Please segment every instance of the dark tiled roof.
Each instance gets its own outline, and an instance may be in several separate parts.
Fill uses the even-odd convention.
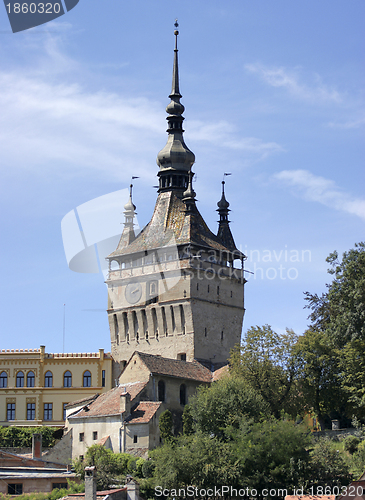
[[[130,416],[127,417],[125,421],[130,424],[148,423],[155,414],[161,405],[161,402],[140,402],[137,406],[132,412]]]
[[[101,395],[85,409],[83,409],[76,414],[69,417],[70,419],[97,416],[116,415],[120,414],[120,394],[127,392],[130,394],[131,402],[135,399],[137,395],[141,392],[148,382],[138,382],[130,384],[126,384],[122,386],[114,388],[107,392]]]
[[[163,247],[192,244],[197,246],[211,248],[220,251],[230,251],[223,243],[220,238],[211,232],[200,213],[196,208],[189,214],[185,212],[186,207],[184,202],[178,197],[174,191],[160,193],[157,199],[153,215],[151,220],[132,243],[126,247],[122,239],[116,250],[109,257],[126,254],[138,253]]]
[[[137,353],[140,357],[151,373],[161,375],[176,377],[183,379],[187,379],[210,383],[212,380],[212,374],[210,370],[198,362],[196,361],[190,362],[173,359],[165,358],[159,356],[138,352]]]
[[[89,404],[87,403],[94,401],[97,397],[98,399],[99,394],[95,394],[78,400],[73,401],[67,404],[66,409],[68,409],[85,404],[84,405]]]

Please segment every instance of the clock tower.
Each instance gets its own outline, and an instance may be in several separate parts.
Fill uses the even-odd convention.
[[[180,101],[177,39],[179,32],[175,30],[175,42],[171,99],[167,107],[168,137],[166,145],[157,155],[159,184],[158,195],[152,218],[145,228],[136,236],[134,230],[135,207],[132,200],[132,185],[124,213],[125,219],[123,232],[117,248],[109,257],[108,296],[108,314],[111,336],[112,356],[122,369],[135,351],[189,361],[195,359],[210,367],[225,364],[233,347],[240,341],[244,312],[244,289],[243,264],[245,257],[236,247],[229,225],[229,204],[225,197],[224,181],[222,185],[222,196],[218,203],[219,225],[217,235],[211,232],[196,206],[195,193],[192,187],[194,154],[185,144],[183,136],[183,117],[184,107]]]

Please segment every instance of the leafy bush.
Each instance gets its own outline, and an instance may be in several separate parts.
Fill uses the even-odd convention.
[[[351,455],[356,452],[361,441],[362,440],[358,437],[353,435],[350,435],[343,439],[344,450],[350,453]]]
[[[139,477],[143,477],[143,464],[145,463],[145,459],[141,458],[139,458],[136,462],[136,475]]]
[[[59,430],[47,426],[35,427],[21,427],[10,426],[6,427],[0,427],[0,440],[2,447],[32,447],[32,436],[34,433],[38,433],[42,434],[42,447],[53,447],[56,441],[55,432],[57,433]]]
[[[84,480],[86,466],[95,466],[97,470],[97,490],[103,490],[108,489],[109,485],[119,483],[124,481],[124,476],[127,474],[137,475],[138,468],[137,465],[138,458],[126,453],[114,453],[109,449],[103,447],[103,446],[95,444],[89,447],[86,453],[84,461],[76,458],[73,463],[77,476]],[[140,470],[142,467],[142,463],[140,463]]]
[[[142,466],[142,474],[144,478],[151,478],[153,475],[155,467],[154,462],[153,464],[152,460],[145,460]]]

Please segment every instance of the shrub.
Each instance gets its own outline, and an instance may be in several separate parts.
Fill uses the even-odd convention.
[[[344,450],[350,453],[351,455],[356,452],[361,441],[362,440],[358,437],[354,435],[350,435],[343,439]]]

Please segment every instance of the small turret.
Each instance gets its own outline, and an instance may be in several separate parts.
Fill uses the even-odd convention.
[[[231,251],[233,252],[237,251],[237,249],[230,229],[228,215],[230,211],[229,206],[230,205],[225,196],[225,181],[222,181],[222,193],[220,201],[217,204],[218,208],[217,211],[220,217],[219,224],[218,233],[217,235],[225,246]]]
[[[189,173],[189,177],[188,186],[186,190],[183,194],[183,198],[182,199],[186,206],[186,212],[192,212],[195,207],[195,198],[196,194],[192,187],[192,178],[194,174],[193,174],[191,170]]]
[[[127,247],[134,241],[136,237],[134,229],[135,224],[134,223],[134,218],[136,214],[136,207],[133,203],[132,198],[132,194],[133,184],[130,184],[130,189],[129,198],[127,202],[124,206],[124,218],[125,216],[124,224],[124,228],[118,245],[117,250],[121,250]]]

